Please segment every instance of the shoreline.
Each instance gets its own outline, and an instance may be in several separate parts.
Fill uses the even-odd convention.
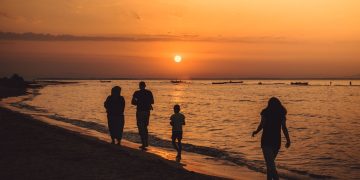
[[[55,136],[60,136],[67,137],[78,136],[77,138],[82,139],[86,142],[90,140],[92,145],[105,146],[101,148],[109,148],[109,149],[121,152],[125,150],[131,156],[135,156],[145,162],[152,163],[155,159],[156,163],[151,166],[163,166],[158,164],[159,161],[165,164],[166,168],[169,168],[178,173],[159,171],[161,172],[152,172],[153,178],[161,178],[162,174],[172,174],[171,179],[181,179],[185,178],[196,179],[221,179],[225,178],[234,179],[264,179],[265,175],[261,173],[249,170],[245,167],[241,167],[221,160],[212,159],[206,156],[194,153],[184,152],[184,157],[181,164],[175,162],[175,152],[165,148],[152,147],[145,153],[137,149],[138,144],[125,140],[122,141],[122,147],[113,146],[108,143],[108,135],[103,133],[98,132],[84,128],[79,127],[63,122],[58,122],[48,118],[33,114],[31,115],[21,112],[21,109],[17,109],[8,105],[8,107],[2,103],[0,110],[2,127],[8,127],[8,124],[4,123],[8,119],[12,119],[13,116],[18,117],[14,121],[15,124],[21,124],[25,121],[31,126],[40,126],[38,128],[45,132],[50,133],[54,129],[62,129],[60,130],[55,130],[58,134]],[[20,129],[14,130],[13,130],[15,134],[20,133]],[[127,176],[129,177],[121,177],[126,179],[135,177]],[[55,146],[62,146],[58,143],[55,143]],[[105,156],[105,154],[99,154],[99,157]],[[3,169],[7,169],[4,163],[0,167],[4,165]],[[33,93],[26,93],[27,97]],[[35,142],[32,146],[39,146]],[[127,163],[120,160],[118,163]],[[66,158],[63,156],[53,158]],[[17,143],[21,145],[21,140]],[[76,148],[78,145],[72,145]],[[26,172],[30,175],[31,175],[31,172]],[[31,88],[27,90],[35,90]],[[48,140],[50,138],[44,138]],[[80,147],[78,150],[82,150]],[[10,155],[8,158],[12,158]],[[4,176],[0,174],[1,177]]]

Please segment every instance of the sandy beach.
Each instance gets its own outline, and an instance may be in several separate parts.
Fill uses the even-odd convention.
[[[188,171],[184,169],[174,162],[169,161],[149,153],[144,153],[140,151],[126,147],[121,147],[109,144],[90,137],[85,137],[58,127],[43,123],[25,115],[2,108],[0,109],[1,117],[0,135],[2,138],[0,151],[1,155],[0,160],[0,175],[1,179],[221,179]]]

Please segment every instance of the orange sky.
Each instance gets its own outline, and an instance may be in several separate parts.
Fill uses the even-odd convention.
[[[0,74],[5,75],[15,71],[32,77],[45,76],[76,76],[83,77],[94,76],[101,77],[108,76],[135,77],[289,77],[325,77],[336,76],[340,77],[360,74],[360,1],[356,0],[228,0],[221,1],[215,0],[157,0],[149,1],[127,0],[68,0],[64,1],[52,0],[0,0],[0,31],[105,36],[138,35],[167,35],[178,36],[191,35],[204,41],[187,41],[113,42],[40,42],[0,41]],[[185,61],[175,65],[172,59],[175,54],[181,54]],[[23,68],[22,64],[28,64],[27,68]]]

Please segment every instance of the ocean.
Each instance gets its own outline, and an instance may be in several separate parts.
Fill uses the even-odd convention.
[[[146,80],[147,88],[153,92],[155,100],[154,109],[151,113],[149,129],[151,146],[170,147],[171,128],[169,123],[174,104],[180,104],[182,113],[186,116],[186,124],[184,128],[184,150],[230,161],[240,166],[245,166],[255,171],[264,171],[265,166],[260,145],[261,132],[255,137],[251,137],[251,133],[255,130],[260,120],[260,111],[266,107],[268,99],[274,96],[279,98],[288,111],[287,122],[292,144],[289,149],[284,148],[285,139],[282,135],[282,147],[276,161],[278,170],[283,177],[294,177],[298,175],[305,175],[312,178],[360,179],[360,80],[352,80],[353,86],[349,86],[349,80],[332,80],[332,86],[329,86],[331,80],[302,80],[310,83],[306,86],[290,85],[293,80],[246,80],[241,84],[211,84],[222,80],[189,80],[185,83],[173,84],[168,80]],[[107,123],[106,114],[103,104],[112,87],[118,84],[122,89],[122,94],[126,99],[124,138],[134,142],[139,142],[135,118],[135,107],[130,104],[133,92],[138,89],[138,80],[111,80],[111,82],[101,82],[97,80],[81,80],[76,83],[71,84],[49,85],[35,92],[33,96],[13,105],[39,113],[43,113],[53,119],[100,131],[107,132]],[[257,84],[261,81],[261,85]]]

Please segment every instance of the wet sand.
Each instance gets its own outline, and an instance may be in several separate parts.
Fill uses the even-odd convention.
[[[161,158],[155,154],[146,153],[127,147],[121,147],[103,142],[91,137],[82,135],[54,126],[35,120],[29,116],[25,115],[2,108],[0,108],[0,135],[1,139],[0,158],[0,179],[220,179],[215,177],[188,171],[184,169],[177,163]]]

